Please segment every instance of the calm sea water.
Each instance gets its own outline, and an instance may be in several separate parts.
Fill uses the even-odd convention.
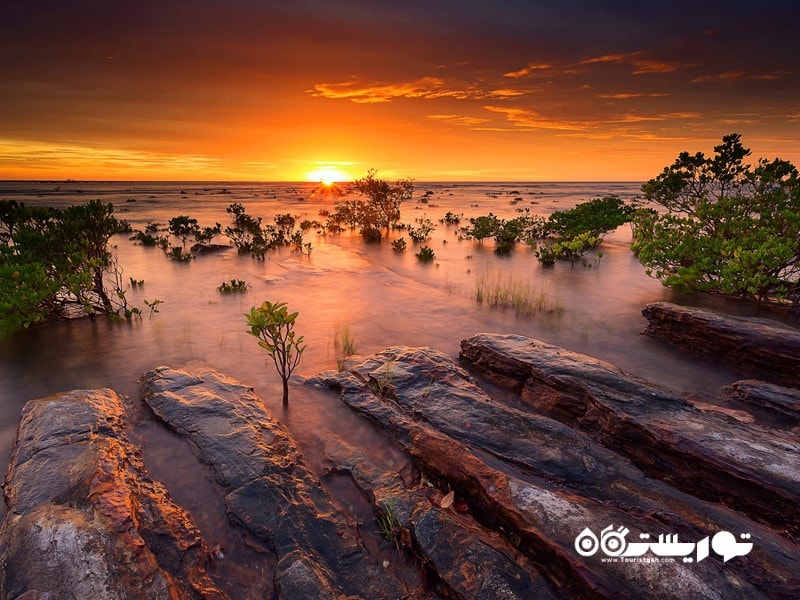
[[[232,249],[200,257],[186,264],[172,262],[159,249],[137,246],[124,234],[112,238],[125,278],[144,279],[144,286],[127,291],[130,300],[144,309],[144,318],[127,324],[106,320],[57,323],[24,332],[0,344],[0,467],[4,472],[21,408],[27,400],[74,388],[111,387],[140,405],[137,381],[141,374],[159,365],[179,366],[198,359],[255,387],[279,419],[294,432],[314,468],[322,469],[321,442],[327,434],[336,434],[354,441],[388,464],[398,459],[365,422],[350,414],[332,396],[293,385],[289,411],[280,407],[280,380],[255,339],[246,334],[244,312],[266,300],[284,301],[300,313],[296,328],[309,345],[296,374],[308,376],[336,367],[334,336],[347,325],[361,354],[376,352],[393,345],[432,346],[456,358],[461,340],[479,332],[508,332],[526,335],[604,360],[680,392],[712,397],[720,386],[742,377],[743,373],[683,354],[641,334],[646,320],[639,314],[644,303],[655,301],[699,302],[675,295],[647,276],[629,249],[630,230],[626,225],[606,237],[597,269],[563,263],[545,269],[535,260],[532,249],[522,245],[509,257],[495,256],[491,240],[482,244],[458,238],[457,228],[438,223],[448,210],[468,218],[491,212],[509,218],[525,207],[542,216],[612,192],[627,200],[637,196],[639,183],[416,184],[415,199],[402,207],[404,223],[427,217],[438,225],[428,244],[437,256],[429,265],[417,262],[413,243],[404,253],[395,253],[387,242],[367,245],[357,234],[319,235],[312,230],[305,237],[314,247],[309,257],[285,248],[259,262]],[[324,221],[318,211],[332,208],[334,199],[311,184],[174,183],[34,183],[0,182],[0,198],[61,207],[98,198],[114,204],[118,215],[136,228],[182,214],[197,218],[201,226],[230,223],[225,207],[236,201],[269,223],[278,212]],[[145,447],[145,457],[154,475],[167,483],[174,496],[193,511],[209,537],[225,537],[223,508],[204,496],[186,476],[194,461],[189,452],[142,409],[132,433]],[[515,281],[558,310],[526,316],[476,302],[476,285],[487,280]],[[233,278],[246,280],[251,286],[244,294],[221,295],[216,287]],[[159,313],[149,319],[143,300],[162,299]],[[740,305],[716,301],[715,306],[741,312]],[[426,191],[432,192],[427,204],[418,201]]]

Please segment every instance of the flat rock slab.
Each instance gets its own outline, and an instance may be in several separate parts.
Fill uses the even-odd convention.
[[[641,312],[649,321],[645,329],[646,334],[656,337],[691,353],[705,355],[728,363],[742,370],[770,376],[795,385],[800,384],[800,331],[776,322],[771,323],[765,319],[750,319],[728,315],[706,309],[681,306],[666,302],[659,302],[646,305]]]
[[[730,399],[738,401],[778,416],[791,427],[797,426],[800,422],[800,389],[786,387],[758,380],[742,380],[723,388],[723,395]]]
[[[605,446],[627,456],[649,474],[664,479],[692,494],[747,512],[753,519],[793,536],[800,534],[800,445],[791,433],[737,421],[714,411],[702,411],[655,384],[628,374],[608,363],[535,340],[515,335],[479,334],[461,342],[461,357],[491,379],[496,373],[500,382],[514,380],[522,390],[522,398],[533,407],[585,432]]]
[[[229,517],[260,543],[277,554],[276,588],[282,598],[292,599],[302,597],[336,598],[353,596],[365,598],[390,598],[403,596],[400,586],[375,564],[337,506],[331,500],[314,474],[309,470],[289,432],[274,419],[266,406],[250,387],[211,369],[187,371],[161,367],[146,374],[141,381],[144,399],[160,418],[190,443],[199,459],[209,466],[216,482],[222,487]],[[313,588],[316,594],[308,597],[305,592]]]
[[[172,502],[164,486],[151,480],[142,462],[140,450],[129,442],[124,431],[125,408],[119,396],[110,389],[73,391],[31,401],[24,406],[4,486],[5,498],[9,511],[0,533],[2,560],[0,568],[0,596],[13,599],[25,593],[37,598],[93,599],[130,598],[225,598],[204,571],[209,551],[188,514]]]
[[[648,478],[625,458],[594,441],[589,435],[548,417],[513,409],[494,401],[470,381],[468,374],[440,352],[427,348],[391,348],[373,356],[348,358],[344,373],[326,372],[307,382],[337,389],[344,403],[373,421],[417,460],[419,468],[444,482],[471,503],[475,516],[504,536],[549,578],[556,592],[563,590],[567,597],[632,597],[636,595],[664,598],[705,597],[709,598],[758,597],[767,589],[776,597],[792,598],[799,592],[797,548],[791,542],[724,507],[698,499],[659,481]],[[700,539],[722,527],[735,531],[757,531],[763,552],[745,557],[731,569],[717,561],[702,561],[689,570],[679,563],[648,565],[582,559],[573,549],[577,534],[587,526],[603,527],[611,524],[641,533],[673,532],[685,539]]]

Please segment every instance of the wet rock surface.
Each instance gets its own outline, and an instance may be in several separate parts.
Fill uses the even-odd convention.
[[[124,431],[125,409],[119,396],[109,389],[72,391],[28,402],[24,407],[4,487],[9,512],[0,533],[2,556],[0,571],[0,595],[4,598],[28,597],[43,598],[225,598],[204,572],[209,551],[188,514],[172,502],[163,485],[151,480],[141,461],[140,451],[128,441]]]
[[[778,379],[793,385],[800,385],[800,331],[777,322],[760,319],[751,319],[722,314],[711,310],[681,306],[666,302],[659,302],[646,305],[641,312],[649,321],[644,333],[663,340],[677,347],[692,353],[706,355],[761,376],[768,375],[770,380]]]
[[[702,411],[665,389],[630,375],[607,363],[532,339],[513,335],[480,334],[462,342],[461,357],[490,379],[497,373],[500,381],[514,380],[523,400],[536,410],[552,416],[567,425],[587,432],[595,441],[628,457],[648,475],[665,480],[691,494],[715,502],[722,502],[777,530],[796,536],[800,533],[800,515],[796,510],[800,497],[800,446],[792,433],[734,420],[716,411]]]
[[[155,369],[141,378],[143,397],[154,413],[186,442],[185,456],[208,480],[203,489],[223,507],[237,537],[270,565],[249,576],[259,578],[257,595],[281,599],[481,599],[576,598],[735,599],[800,597],[800,550],[797,545],[798,447],[796,427],[770,428],[764,424],[793,413],[795,391],[749,380],[731,385],[724,393],[754,411],[700,409],[670,392],[600,361],[520,336],[479,335],[462,342],[462,359],[485,378],[517,392],[490,394],[448,356],[429,348],[390,348],[375,355],[346,358],[343,372],[326,372],[308,380],[374,424],[386,439],[380,452],[344,431],[321,439],[319,477],[311,471],[294,439],[249,386],[207,367]],[[116,598],[225,598],[206,573],[209,550],[191,519],[145,471],[138,448],[124,437],[126,413],[120,398],[111,390],[75,391],[31,402],[25,407],[5,487],[9,516],[0,533],[3,597]]]
[[[404,593],[400,585],[386,574],[369,556],[355,531],[306,465],[293,439],[286,429],[274,419],[268,409],[249,387],[211,369],[197,369],[190,372],[162,367],[145,375],[141,381],[145,401],[164,422],[189,441],[201,461],[208,465],[215,480],[221,486],[230,519],[247,531],[255,542],[278,557],[275,577],[276,589],[281,598],[339,598],[354,596],[365,598],[400,598]]]
[[[535,582],[541,575],[547,580],[549,593],[565,597],[731,598],[794,597],[800,590],[797,545],[774,531],[714,502],[709,502],[646,475],[627,458],[576,427],[536,412],[513,409],[493,399],[472,383],[467,373],[446,356],[431,349],[392,348],[373,356],[349,358],[344,373],[326,372],[308,382],[337,390],[343,402],[378,425],[384,432],[415,459],[419,468],[443,490],[452,489],[478,523],[502,538],[529,561],[525,568]],[[692,555],[694,564],[665,560],[658,563],[615,560],[601,562],[602,554],[584,558],[576,552],[575,541],[583,529],[592,526],[599,537],[601,529],[610,526],[631,531],[630,543],[637,534],[676,534],[682,540],[707,548],[710,537],[721,530],[750,533],[760,548],[727,563],[717,556]],[[523,390],[531,369],[514,355],[513,360],[499,361],[495,379]],[[603,379],[604,369],[595,369],[590,375]],[[675,399],[681,410],[693,410]],[[347,466],[348,461],[333,461]]]
[[[479,524],[473,516],[465,512],[460,502],[421,482],[406,484],[398,473],[378,468],[368,457],[342,440],[326,440],[325,451],[335,468],[350,474],[358,486],[370,499],[384,532],[400,550],[408,551],[420,560],[450,597],[488,600],[542,598],[555,598],[545,580],[526,558],[500,536]]]
[[[748,405],[775,415],[788,425],[794,427],[800,424],[800,390],[795,388],[789,388],[758,380],[742,380],[725,387],[722,391],[725,397]]]

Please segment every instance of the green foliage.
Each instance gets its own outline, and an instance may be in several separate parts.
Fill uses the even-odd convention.
[[[495,253],[500,254],[509,254],[514,248],[517,242],[529,242],[542,236],[544,227],[544,220],[540,217],[536,216],[532,216],[526,213],[525,215],[508,220],[500,220],[494,233],[495,243]]]
[[[361,234],[364,240],[371,243],[378,242],[382,239],[382,233],[380,229],[371,225],[365,227],[361,230]]]
[[[191,252],[185,251],[184,247],[178,246],[170,246],[167,252],[167,256],[172,260],[178,262],[187,262],[193,259],[194,257]]]
[[[394,496],[390,496],[380,504],[377,519],[378,526],[381,533],[385,539],[394,545],[399,553],[405,543],[404,539],[407,535],[407,531],[403,526],[401,521],[397,513],[396,499]]]
[[[198,235],[201,232],[197,219],[191,218],[185,215],[181,215],[169,219],[168,228],[169,233],[181,239],[183,249],[185,250],[187,238]]]
[[[224,231],[226,236],[230,238],[237,250],[241,254],[252,253],[255,257],[263,259],[265,242],[261,226],[261,218],[252,216],[247,213],[245,207],[239,203],[233,203],[226,208],[226,212],[230,215],[233,221],[233,225],[226,227]]]
[[[355,229],[374,220],[369,213],[368,202],[358,199],[356,200],[346,200],[336,205],[333,212],[327,215],[327,219],[325,227],[330,231],[335,233],[342,229],[342,225],[346,225],[351,229]]]
[[[260,307],[252,307],[249,314],[245,314],[250,329],[247,333],[259,339],[259,345],[269,353],[282,380],[283,388],[283,404],[288,406],[288,381],[291,374],[298,364],[306,347],[303,336],[296,336],[294,326],[299,312],[289,313],[287,304],[283,302],[272,303],[266,300]]]
[[[262,225],[262,218],[249,215],[243,205],[239,203],[234,203],[225,208],[233,221],[232,225],[225,228],[224,233],[229,237],[240,254],[249,254],[262,261],[268,251],[293,244],[304,254],[311,254],[311,244],[303,241],[303,228],[295,230],[296,218],[289,213],[276,215],[274,219],[275,225]]]
[[[471,227],[464,227],[462,230],[466,237],[470,239],[474,239],[480,242],[485,238],[494,236],[501,220],[490,212],[488,215],[470,218]]]
[[[211,242],[217,235],[221,234],[222,229],[220,223],[216,223],[214,227],[205,227],[197,230],[193,233],[196,246],[205,247],[209,246]]]
[[[44,322],[49,316],[51,302],[58,292],[58,283],[49,278],[42,265],[35,263],[22,264],[18,263],[0,263],[0,337],[5,337],[18,330],[26,328],[33,324]]]
[[[534,253],[537,260],[544,266],[553,266],[559,257],[558,249],[554,247],[554,244],[541,243],[537,248]]]
[[[250,284],[243,280],[235,279],[231,279],[230,282],[222,282],[216,289],[221,293],[227,294],[234,293],[244,293],[250,287]]]
[[[449,225],[458,225],[460,222],[464,214],[456,214],[450,211],[448,211],[443,217],[440,221],[441,223]]]
[[[571,209],[552,213],[547,220],[546,233],[569,239],[575,239],[579,234],[587,233],[597,238],[601,238],[604,234],[615,229],[630,220],[634,209],[626,204],[617,196],[609,196],[602,198],[597,198],[587,202],[581,203]]]
[[[0,296],[0,331],[7,335],[17,330],[48,319],[100,314],[127,316],[132,313],[127,305],[116,258],[108,248],[110,236],[125,229],[125,225],[114,217],[112,205],[93,200],[84,205],[72,206],[61,211],[50,208],[32,207],[13,201],[0,202]]]
[[[406,239],[401,237],[393,240],[391,244],[392,248],[395,252],[402,252],[406,250],[407,244]]]
[[[544,220],[540,217],[530,214],[527,208],[523,215],[509,220],[501,219],[491,213],[487,215],[470,219],[471,227],[462,227],[462,231],[469,239],[477,239],[480,243],[484,238],[491,237],[495,239],[495,252],[502,255],[510,253],[518,242],[525,242],[530,243],[534,240],[543,236],[544,228]]]
[[[433,249],[427,246],[422,246],[419,252],[415,254],[416,258],[421,262],[432,262],[435,258],[435,253]]]
[[[345,362],[345,357],[351,356],[357,353],[357,345],[349,327],[349,323],[346,322],[341,328],[337,327],[334,334],[334,348],[336,355],[337,368],[340,372],[344,370]]]
[[[637,211],[632,248],[649,275],[662,281],[664,285],[684,293],[718,293],[760,302],[768,299],[787,300],[797,306],[800,302],[800,188],[797,169],[787,161],[761,159],[755,167],[743,163],[751,151],[744,147],[738,134],[729,134],[714,149],[714,157],[684,152],[657,177],[643,185],[645,198],[664,207],[667,212]]]
[[[411,227],[408,232],[410,238],[416,243],[426,242],[430,237],[430,234],[436,229],[430,219],[425,218],[417,219],[418,227]]]
[[[155,299],[151,301],[145,299],[144,302],[146,306],[150,309],[149,317],[152,318],[155,314],[160,312],[158,308],[164,301],[159,299]]]
[[[546,266],[551,266],[558,260],[567,260],[573,265],[584,257],[587,253],[600,245],[604,235],[633,218],[634,208],[627,205],[617,196],[607,196],[579,204],[570,210],[553,212],[545,223],[540,223],[541,226],[536,237],[551,236],[548,241],[539,243],[535,252],[535,256],[539,262]],[[603,253],[599,253],[592,266],[597,266]]]
[[[589,232],[582,232],[571,238],[563,239],[548,245],[541,245],[537,250],[535,254],[537,258],[542,264],[549,265],[553,264],[556,259],[568,260],[572,265],[600,243],[600,238]]]
[[[216,223],[214,227],[200,227],[197,220],[186,215],[180,215],[170,219],[166,228],[162,229],[161,224],[152,222],[148,223],[144,230],[136,230],[130,239],[143,245],[151,247],[157,246],[164,250],[170,259],[181,262],[187,262],[195,257],[193,252],[209,246],[214,237],[221,233],[221,224]],[[180,247],[171,245],[170,235],[181,239]],[[187,251],[186,244],[191,237],[196,243]]]

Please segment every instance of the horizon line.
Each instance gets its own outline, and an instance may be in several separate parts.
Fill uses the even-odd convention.
[[[322,181],[294,180],[239,180],[211,179],[207,180],[177,179],[51,179],[0,179],[0,183],[39,183],[46,184],[57,183],[61,184],[94,183],[172,183],[223,184],[322,184]],[[399,177],[401,178],[386,178],[392,180],[399,180],[410,179],[414,182],[437,184],[476,184],[499,183],[640,183],[646,180],[630,179],[610,179],[606,180],[596,179],[497,179],[475,180],[441,179],[420,179]],[[354,183],[356,179],[331,182],[335,184],[345,184]]]

